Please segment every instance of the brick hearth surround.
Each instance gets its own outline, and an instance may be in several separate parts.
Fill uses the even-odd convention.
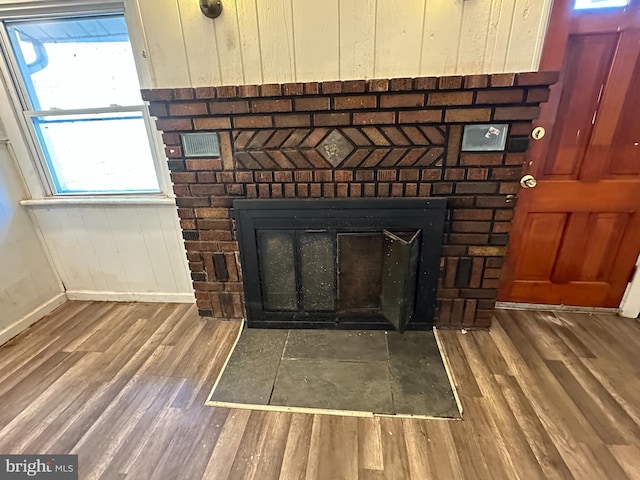
[[[557,72],[534,72],[530,73],[366,80],[145,90],[143,94],[163,136],[199,312],[203,316],[240,319],[244,316],[241,272],[233,222],[232,201],[241,198],[447,197],[449,208],[444,240],[435,324],[442,326],[476,328],[490,326],[517,194],[532,122],[539,115],[539,104],[549,98],[549,86],[557,81]],[[461,137],[465,123],[509,123],[506,152],[461,153]],[[179,133],[194,131],[215,131],[219,134],[221,158],[183,158]],[[354,148],[336,168],[321,155],[321,143],[335,128]]]

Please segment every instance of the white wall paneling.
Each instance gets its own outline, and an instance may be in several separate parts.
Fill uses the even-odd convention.
[[[346,1],[340,0],[339,5],[340,30],[339,35],[340,79],[358,79],[374,77],[374,59],[376,24],[376,0]],[[353,18],[358,18],[358,22],[352,22]]]
[[[415,0],[399,2],[390,0],[232,0],[224,2],[223,14],[213,21],[202,15],[195,0],[127,0],[137,2],[148,47],[154,86],[161,88],[324,80],[505,72],[535,70],[538,64],[552,0]]]
[[[70,296],[79,299],[110,299],[135,299],[151,300],[155,296],[161,301],[188,301],[193,299],[192,289],[186,264],[184,250],[174,205],[57,205],[30,207],[39,224],[65,287]]]
[[[636,264],[636,270],[634,275],[624,294],[620,307],[620,315],[630,318],[636,318],[640,316],[640,257],[639,257]]]
[[[35,226],[29,217],[27,209],[19,205],[19,201],[26,196],[22,180],[9,154],[6,143],[2,142],[0,146],[0,345],[4,342],[61,304],[65,299],[62,286],[40,240]]]

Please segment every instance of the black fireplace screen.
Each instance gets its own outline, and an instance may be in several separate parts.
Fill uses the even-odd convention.
[[[414,199],[351,199],[347,200],[236,200],[234,204],[243,273],[248,326],[287,328],[394,328],[398,330],[426,328],[432,326],[446,203],[443,199],[418,200]]]

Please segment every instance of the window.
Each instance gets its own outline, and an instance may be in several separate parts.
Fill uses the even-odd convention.
[[[574,8],[577,10],[593,9],[613,7],[624,7],[629,4],[629,0],[575,0]]]
[[[150,123],[142,99],[125,19],[121,13],[95,15],[4,21],[6,34],[24,115],[53,194],[94,194],[160,192],[152,148]]]

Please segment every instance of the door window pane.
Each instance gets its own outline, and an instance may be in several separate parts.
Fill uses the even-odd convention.
[[[159,191],[158,182],[148,141],[147,133],[142,114],[138,112],[125,112],[116,114],[64,115],[33,117],[32,120],[36,134],[42,145],[57,191],[61,193],[148,191]]]
[[[574,8],[577,10],[590,9],[604,8],[611,7],[623,7],[629,5],[629,0],[576,0]]]

